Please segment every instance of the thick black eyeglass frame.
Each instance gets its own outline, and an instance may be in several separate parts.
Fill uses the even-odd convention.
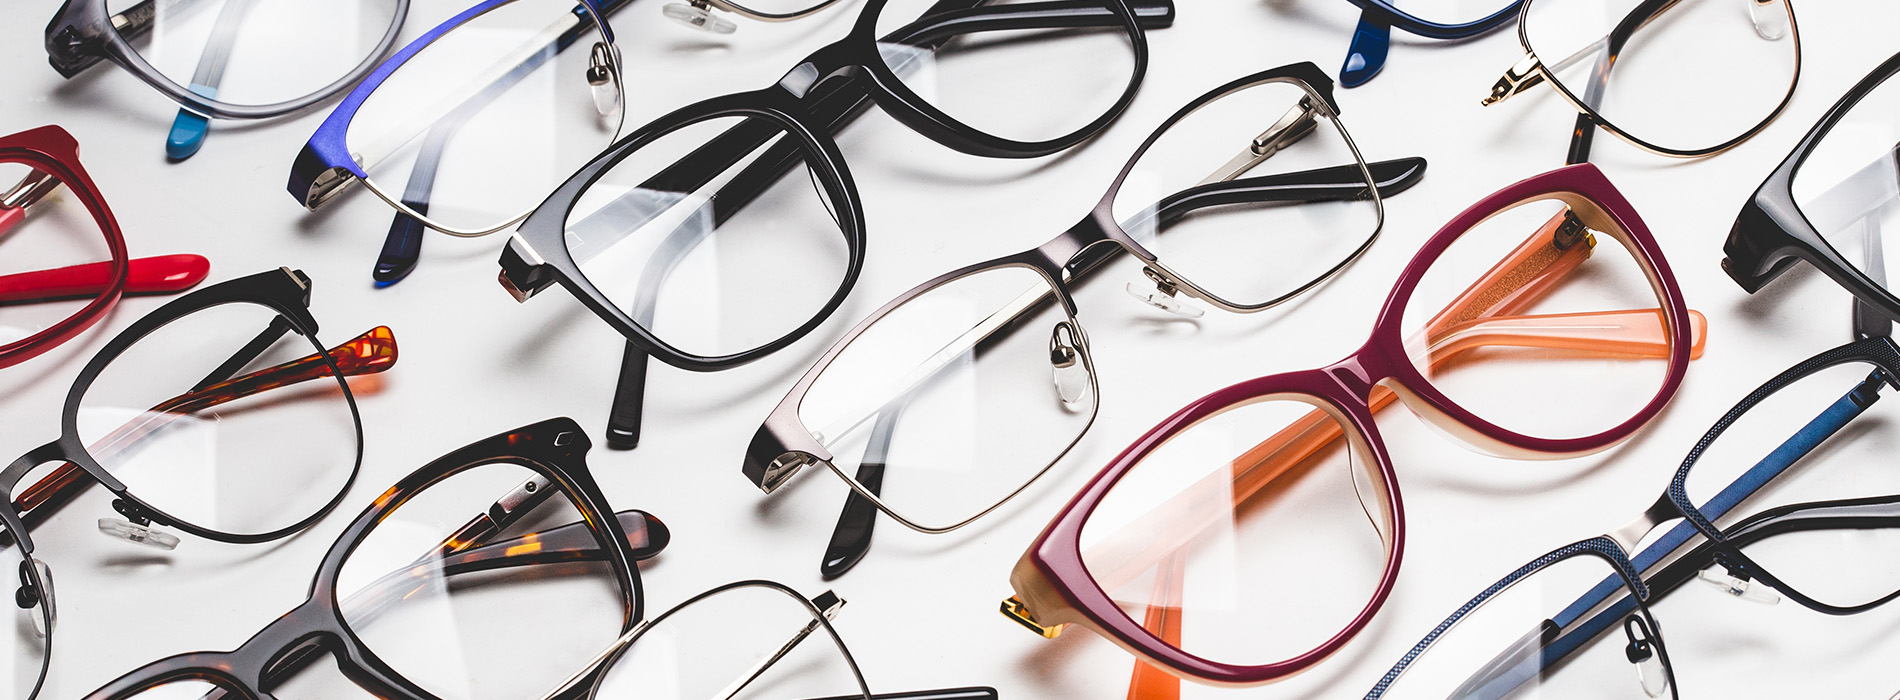
[[[365,645],[346,624],[336,587],[342,565],[384,518],[433,485],[476,467],[505,464],[526,468],[546,482],[531,480],[501,498],[487,511],[471,512],[469,547],[436,557],[445,576],[511,567],[606,559],[621,587],[623,609],[622,634],[645,617],[641,580],[634,562],[656,555],[671,538],[659,520],[635,509],[616,514],[608,506],[584,459],[592,443],[573,419],[557,417],[483,439],[435,459],[396,483],[353,520],[323,557],[306,601],[262,629],[230,652],[192,652],[160,659],[124,675],[86,696],[94,700],[130,698],[167,683],[198,680],[248,700],[267,700],[275,696],[268,691],[327,653],[333,655],[343,675],[377,697],[430,700],[436,697],[394,671]],[[508,551],[515,540],[486,542],[557,492],[565,496],[584,519],[537,534],[542,546],[529,555]],[[639,547],[629,541],[630,527],[641,534]],[[558,696],[572,700],[580,696],[571,692]]]
[[[174,299],[140,319],[114,338],[84,366],[69,391],[61,412],[61,436],[13,460],[0,474],[0,492],[12,494],[33,470],[45,464],[71,463],[114,495],[113,509],[140,526],[154,524],[177,529],[210,540],[238,544],[252,544],[276,540],[304,530],[337,507],[359,474],[363,451],[363,434],[360,413],[346,382],[339,381],[356,430],[356,452],[349,476],[329,502],[302,520],[275,531],[258,534],[227,533],[196,525],[144,502],[100,464],[85,445],[77,427],[81,400],[105,367],[145,336],[187,315],[218,305],[248,303],[275,310],[285,325],[265,330],[270,342],[254,343],[225,365],[233,375],[249,360],[243,353],[259,353],[286,332],[308,337],[319,348],[333,378],[344,376],[333,357],[315,337],[318,325],[309,310],[311,281],[303,272],[284,268],[222,282]],[[0,535],[0,546],[18,546],[23,562],[35,562],[31,530],[69,503],[82,490],[68,490],[25,510],[8,497],[0,513],[6,534]],[[45,662],[28,698],[36,697],[45,680],[52,652],[56,601],[38,566],[21,566],[14,602],[23,608],[37,604],[45,627]]]
[[[1834,104],[1744,204],[1723,247],[1722,269],[1750,295],[1787,271],[1799,260],[1806,260],[1867,305],[1890,319],[1900,320],[1900,297],[1857,267],[1833,248],[1800,210],[1791,189],[1794,176],[1819,142],[1856,106],[1874,90],[1900,71],[1900,53],[1882,62]]]
[[[1174,18],[1173,0],[1046,0],[1005,5],[985,5],[983,0],[941,0],[905,29],[914,33],[907,42],[947,41],[963,33],[1006,30],[1120,27],[1127,31],[1135,63],[1127,88],[1110,109],[1074,132],[1045,141],[1027,142],[1001,138],[965,125],[911,92],[884,62],[877,49],[876,21],[889,0],[869,0],[849,35],[810,54],[771,87],[707,99],[669,113],[631,132],[569,178],[524,220],[500,256],[501,283],[521,302],[558,283],[628,340],[605,438],[611,449],[630,449],[638,445],[648,358],[691,371],[717,371],[740,366],[772,354],[805,336],[830,316],[853,287],[862,267],[865,241],[863,207],[845,161],[831,135],[875,104],[912,130],[955,150],[984,158],[1033,158],[1060,152],[1089,139],[1124,113],[1144,79],[1148,59],[1145,29],[1171,26]],[[651,142],[687,126],[723,117],[745,117],[744,121],[654,177],[672,182],[703,183],[770,141],[779,138],[714,201],[714,222],[723,221],[800,163],[806,163],[833,212],[847,243],[849,263],[836,291],[813,317],[778,339],[747,351],[721,356],[701,356],[675,349],[614,303],[585,277],[564,242],[568,216],[581,195],[611,168]],[[653,265],[673,262],[656,258]]]

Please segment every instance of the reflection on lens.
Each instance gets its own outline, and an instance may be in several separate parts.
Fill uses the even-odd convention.
[[[1086,27],[1065,27],[1049,13],[1022,22],[950,23],[950,13],[927,14],[936,0],[892,0],[881,9],[876,21],[879,55],[906,88],[953,119],[992,136],[1018,141],[1046,141],[1069,135],[1108,113],[1137,80],[1133,35],[1127,25],[1127,15],[1113,1],[1092,0],[1076,3],[1073,11],[1093,18]],[[1035,0],[1000,0],[983,3],[971,12],[983,17],[1004,18],[1020,6],[1035,4]]]
[[[88,208],[67,190],[59,180],[25,163],[0,162],[0,252],[0,277],[40,272],[81,265],[109,266],[112,256],[106,236]],[[0,295],[0,346],[30,338],[75,315],[105,292],[102,288],[95,293],[79,297],[60,297],[28,292]],[[110,277],[102,272],[100,280]]]
[[[1094,418],[1097,398],[1092,370],[1079,333],[1042,274],[1023,266],[988,269],[947,282],[907,301],[863,330],[814,380],[798,409],[801,420],[833,455],[833,464],[881,497],[893,510],[924,527],[949,527],[981,514],[1038,476],[1072,446]]]
[[[863,685],[841,641],[787,590],[756,583],[725,589],[697,599],[658,617],[615,658],[600,679],[593,697],[605,699],[640,698],[652,700],[705,700],[709,698],[740,700],[807,700],[815,698],[842,700],[867,697]]]
[[[1116,220],[1165,267],[1188,283],[1240,307],[1275,303],[1325,277],[1364,248],[1380,228],[1380,211],[1369,176],[1340,123],[1328,115],[1322,98],[1296,82],[1268,82],[1228,93],[1172,124],[1140,156],[1119,189],[1111,210]],[[1347,184],[1344,194],[1326,201],[1274,201],[1276,190],[1258,186],[1306,183],[1321,169],[1332,174],[1327,179]]]
[[[1781,474],[1716,523],[1726,526],[1747,516],[1790,504],[1885,496],[1900,493],[1900,476],[1885,466],[1900,445],[1900,429],[1889,401],[1894,391],[1884,370],[1864,362],[1849,362],[1825,368],[1776,391],[1729,425],[1698,455],[1685,483],[1687,497],[1709,514],[1711,501],[1733,502],[1746,488],[1777,472]],[[1869,603],[1900,588],[1900,529],[1893,528],[1892,514],[1876,508],[1861,515],[1875,519],[1850,527],[1840,523],[1849,513],[1818,513],[1838,521],[1829,527],[1771,528],[1776,533],[1760,532],[1744,550],[1758,564],[1796,590],[1828,605],[1849,606]]]
[[[139,691],[131,697],[137,700],[202,700],[208,696],[225,696],[238,697],[242,695],[222,685],[195,679],[171,682]]]
[[[108,363],[86,389],[78,408],[78,434],[90,454],[136,497],[176,518],[207,529],[234,534],[266,534],[290,527],[317,513],[348,486],[360,454],[360,432],[341,377],[337,378],[316,339],[298,334],[273,308],[247,303],[229,303],[187,314],[145,335]]]
[[[568,498],[531,469],[498,463],[460,472],[421,491],[391,512],[355,547],[340,569],[336,592],[345,623],[380,660],[433,695],[450,700],[539,697],[549,693],[619,635],[628,616],[621,583],[604,555],[604,545]],[[492,534],[469,526],[505,501],[528,509],[525,517]]]
[[[1461,235],[1429,267],[1406,304],[1401,326],[1411,363],[1430,383],[1454,403],[1498,427],[1538,439],[1572,439],[1602,434],[1632,419],[1663,390],[1674,345],[1688,340],[1669,337],[1661,297],[1639,260],[1637,251],[1607,217],[1591,211],[1571,210],[1562,200],[1546,199],[1524,203],[1495,215]]]
[[[596,21],[588,14],[576,13],[574,0],[519,0],[499,6],[450,30],[406,61],[360,105],[344,138],[352,154],[367,172],[370,186],[386,199],[399,200],[437,226],[464,233],[490,232],[520,219],[565,178],[614,140],[623,111],[617,73],[590,76],[596,44],[602,41]]]
[[[28,698],[36,690],[47,663],[53,625],[52,594],[37,592],[51,588],[50,571],[42,565],[36,571],[30,570],[20,547],[1,531],[0,537],[6,537],[7,543],[0,551],[0,588],[14,592],[6,607],[12,611],[11,623],[1,636],[5,647],[0,653],[0,671],[15,698]],[[27,596],[21,591],[34,591],[34,595]]]
[[[1382,696],[1382,700],[1539,699],[1641,700],[1676,697],[1673,682],[1655,622],[1635,604],[1631,593],[1606,559],[1582,553],[1556,562],[1515,582],[1463,616],[1417,656]]]
[[[567,215],[566,244],[584,276],[614,304],[669,345],[690,354],[711,357],[745,352],[779,340],[820,314],[843,284],[850,259],[848,242],[834,213],[839,211],[811,168],[804,144],[783,131],[756,119],[729,117],[698,122],[670,133],[630,153],[585,190]]]
[[[1566,92],[1632,137],[1665,149],[1696,151],[1714,147],[1741,136],[1772,117],[1794,86],[1798,57],[1792,12],[1785,0],[1765,2],[1732,2],[1725,0],[1685,0],[1663,3],[1640,0],[1546,0],[1531,4],[1522,29],[1529,46]]]
[[[1345,629],[1373,598],[1386,568],[1389,546],[1388,496],[1359,439],[1315,399],[1286,396],[1232,407],[1171,437],[1121,476],[1089,515],[1080,532],[1081,559],[1090,577],[1127,615],[1173,646],[1207,661],[1248,667],[1286,661],[1315,649]]]
[[[245,0],[197,0],[190,2],[152,2],[148,0],[108,0],[105,4],[121,37],[165,79],[193,93],[236,106],[264,106],[294,100],[327,89],[369,59],[396,20],[399,3],[394,0],[339,0],[318,4]]]
[[[1900,119],[1894,116],[1900,109],[1900,81],[1887,78],[1842,116],[1816,144],[1794,172],[1789,184],[1796,204],[1807,221],[1847,262],[1868,275],[1878,285],[1888,286],[1893,264],[1888,258],[1900,243],[1900,207],[1895,204],[1900,191]]]

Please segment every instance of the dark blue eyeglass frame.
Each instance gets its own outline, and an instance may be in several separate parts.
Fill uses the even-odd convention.
[[[1396,28],[1431,39],[1456,40],[1474,37],[1502,27],[1518,16],[1524,0],[1514,0],[1491,14],[1471,22],[1446,24],[1423,19],[1398,8],[1389,0],[1347,0],[1363,10],[1352,38],[1347,57],[1339,73],[1339,83],[1349,89],[1369,82],[1383,69],[1389,52],[1391,29]]]

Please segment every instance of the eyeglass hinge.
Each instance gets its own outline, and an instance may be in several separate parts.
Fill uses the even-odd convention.
[[[1587,239],[1592,230],[1572,211],[1564,211],[1563,220],[1553,233],[1553,245],[1560,250],[1566,250]]]
[[[1018,623],[1045,638],[1052,639],[1058,637],[1063,629],[1064,625],[1046,626],[1039,623],[1020,597],[1012,596],[1002,602],[1000,611],[1006,617]]]
[[[1520,61],[1508,69],[1493,86],[1489,95],[1481,102],[1481,106],[1489,106],[1500,102],[1542,82],[1544,76],[1536,70],[1540,62],[1535,54],[1527,54]]]
[[[781,455],[770,463],[761,477],[759,483],[763,492],[769,494],[798,472],[806,465],[814,461],[812,457],[802,453],[790,452]]]

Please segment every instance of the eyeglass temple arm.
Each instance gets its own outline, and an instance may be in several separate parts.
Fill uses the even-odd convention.
[[[1635,603],[1626,595],[1605,607],[1612,597],[1625,590],[1621,579],[1612,575],[1550,619],[1563,632],[1539,650],[1540,660],[1533,666],[1523,657],[1530,650],[1510,649],[1485,666],[1492,676],[1503,672],[1498,669],[1516,669],[1516,675],[1508,678],[1488,677],[1484,671],[1466,682],[1464,686],[1487,688],[1502,696],[1531,678],[1531,673],[1558,663],[1601,634],[1616,627],[1619,621],[1635,610]],[[1880,398],[1878,390],[1885,383],[1878,371],[1804,425],[1798,431],[1698,509],[1711,521],[1720,519],[1852,421]],[[1736,547],[1786,531],[1851,527],[1887,527],[1900,523],[1900,515],[1884,514],[1885,521],[1838,517],[1844,513],[1832,510],[1817,518],[1786,521],[1800,512],[1842,503],[1861,504],[1857,500],[1779,507],[1753,516],[1724,531],[1725,537]],[[1715,562],[1713,544],[1706,542],[1669,564],[1647,582],[1652,600],[1678,587]],[[1630,560],[1638,573],[1656,567],[1700,535],[1691,523],[1680,522]],[[1518,655],[1517,663],[1504,663],[1504,656]],[[1876,500],[1886,503],[1900,502],[1899,496]],[[1669,500],[1665,493],[1658,505]],[[1584,620],[1593,609],[1599,612]]]
[[[1303,203],[1352,200],[1366,197],[1365,175],[1356,164],[1305,171],[1220,181],[1195,186],[1165,197],[1152,208],[1160,231],[1194,211],[1215,206],[1251,203]],[[877,515],[876,505],[855,490],[851,490],[820,565],[821,573],[828,581],[844,574],[867,554]],[[943,368],[927,365],[919,369],[916,383],[899,382],[895,397],[865,414],[876,421],[857,473],[857,482],[871,493],[879,493],[892,432],[906,399]],[[1009,336],[1017,327],[1009,322],[1054,301],[1048,294],[1022,299],[992,316],[992,320],[948,345],[938,356],[950,357],[972,349],[980,353],[986,346]],[[1423,177],[1425,159],[1406,158],[1367,164],[1382,197],[1391,196],[1407,190]],[[1070,279],[1080,281],[1125,251],[1120,245],[1098,244],[1079,252],[1066,266]]]
[[[48,269],[0,275],[0,304],[11,304],[97,297],[111,287],[113,263],[103,261]],[[199,255],[180,254],[130,259],[128,263],[124,293],[132,295],[167,294],[185,290],[203,281],[209,273],[209,261]],[[29,212],[63,183],[44,171],[34,170],[0,197],[0,238],[4,238],[24,222]]]
[[[320,378],[332,377],[333,373],[321,354],[308,356],[238,377],[217,382],[169,399],[95,443],[93,449],[116,452],[182,416],[236,400]],[[66,463],[23,490],[13,503],[27,527],[34,527],[95,482],[76,464]],[[379,373],[393,366],[397,359],[397,347],[393,332],[387,326],[379,326],[329,351],[344,377]]]
[[[233,46],[237,40],[240,26],[254,4],[254,0],[227,0],[222,6],[200,55],[187,89],[192,93],[211,99],[216,99]],[[175,161],[189,158],[199,150],[209,131],[209,118],[180,107],[167,137],[166,147],[167,157]]]

